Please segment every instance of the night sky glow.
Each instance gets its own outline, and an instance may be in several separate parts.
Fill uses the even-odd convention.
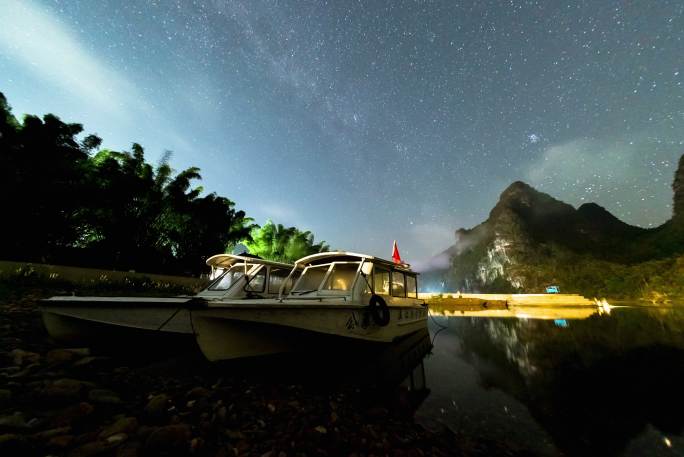
[[[17,114],[54,112],[66,121],[83,123],[87,132],[102,135],[105,148],[123,149],[140,142],[154,163],[166,149],[173,151],[172,164],[177,170],[194,164],[202,169],[204,188],[228,197],[262,224],[266,219],[312,231],[332,247],[389,256],[395,238],[406,261],[417,262],[451,245],[455,228],[472,226],[484,220],[505,186],[519,179],[574,205],[593,200],[631,224],[658,225],[670,217],[671,183],[677,159],[684,151],[684,2],[678,1],[474,1],[470,2],[376,1],[297,2],[281,1],[69,1],[3,0],[0,4],[0,86]]]

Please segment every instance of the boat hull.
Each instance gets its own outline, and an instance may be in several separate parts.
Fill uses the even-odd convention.
[[[189,335],[193,334],[190,317],[190,300],[182,298],[149,299],[145,298],[71,297],[59,297],[59,299],[44,300],[41,306],[42,318],[46,329],[51,337],[59,341],[72,342],[86,341],[101,336],[104,331],[131,329],[140,332],[154,332]]]
[[[192,311],[191,318],[198,345],[208,360],[216,361],[266,355],[294,351],[304,351],[350,341],[369,343],[389,343],[401,337],[426,328],[427,308],[421,306],[411,307],[390,307],[390,323],[385,326],[379,326],[373,322],[365,306],[324,305],[280,306],[266,305],[262,306],[237,306],[215,307]]]

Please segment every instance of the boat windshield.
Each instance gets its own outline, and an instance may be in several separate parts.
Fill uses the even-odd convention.
[[[220,291],[228,290],[234,283],[244,276],[244,265],[234,265],[229,269],[219,276],[208,288],[209,290]]]
[[[346,291],[350,290],[354,282],[360,262],[336,262],[332,264],[332,268],[329,275],[325,276],[330,268],[330,264],[313,266],[307,268],[292,293],[295,294],[302,294],[319,290],[334,291]]]

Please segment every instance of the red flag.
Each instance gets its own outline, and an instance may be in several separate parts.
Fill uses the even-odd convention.
[[[394,240],[393,247],[392,258],[395,264],[401,264],[402,262],[399,252],[396,240]]]

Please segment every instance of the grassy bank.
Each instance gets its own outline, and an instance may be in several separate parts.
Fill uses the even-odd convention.
[[[643,301],[653,304],[662,304],[671,305],[684,304],[684,256],[675,257],[632,264],[623,264],[594,259],[588,256],[581,257],[571,254],[557,253],[553,256],[538,256],[533,259],[525,259],[509,266],[507,272],[510,276],[524,279],[525,290],[543,290],[547,284],[558,284],[563,293],[577,293],[586,297],[609,298],[613,299]]]
[[[44,294],[107,295],[124,295],[167,296],[193,294],[202,289],[208,281],[204,278],[196,278],[129,272],[113,271],[53,265],[0,261],[0,295],[5,296],[15,295],[27,290],[40,291]]]

